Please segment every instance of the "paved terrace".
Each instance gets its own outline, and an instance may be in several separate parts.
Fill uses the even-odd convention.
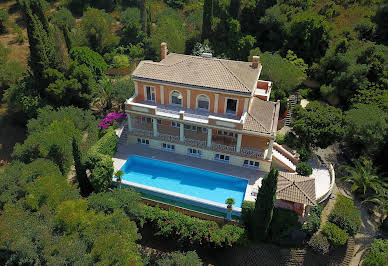
[[[126,140],[126,136],[120,136],[118,150],[113,158],[114,166],[114,170],[117,171],[122,167],[131,154],[159,160],[178,164],[201,169],[242,178],[249,180],[245,195],[245,200],[254,201],[255,197],[251,195],[252,189],[258,186],[259,179],[265,176],[265,172],[259,170],[231,165],[225,163],[207,160],[185,155],[182,155],[171,152],[155,149],[139,144],[125,144]],[[118,132],[118,136],[122,132]]]

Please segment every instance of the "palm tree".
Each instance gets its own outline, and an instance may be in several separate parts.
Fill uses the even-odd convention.
[[[123,171],[119,170],[115,173],[116,181],[119,185],[119,188],[121,188],[122,177],[125,173]]]
[[[105,115],[107,111],[112,110],[114,95],[112,88],[112,82],[109,80],[105,79],[101,81],[100,82],[100,86],[98,86],[98,90],[96,95],[93,101],[93,104],[98,108],[100,108],[100,112],[103,112]]]
[[[377,194],[373,194],[366,198],[362,203],[362,204],[369,203],[367,202],[373,203],[377,206],[381,216],[380,216],[382,224],[386,227],[388,226],[388,215],[387,217],[388,211],[388,191],[385,189],[380,189],[378,193]]]
[[[230,220],[231,218],[232,209],[232,205],[235,204],[235,200],[232,198],[227,198],[225,202],[225,204],[227,204],[228,213],[227,214],[227,219]]]
[[[354,167],[348,166],[342,166],[339,168],[340,170],[348,173],[349,175],[344,177],[339,180],[342,182],[348,182],[353,184],[351,188],[352,192],[358,192],[365,196],[369,192],[373,192],[373,194],[377,194],[381,188],[388,188],[388,182],[387,184],[388,179],[386,177],[382,178],[377,175],[375,169],[374,170],[370,160],[353,160]]]

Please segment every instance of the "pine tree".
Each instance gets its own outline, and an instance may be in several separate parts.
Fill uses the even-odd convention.
[[[80,151],[79,150],[79,146],[77,141],[74,136],[72,142],[72,150],[74,162],[76,173],[76,175],[80,189],[80,192],[82,196],[87,197],[92,191],[92,187],[89,180],[86,175],[86,170],[81,161]]]
[[[275,206],[278,175],[278,170],[273,168],[272,168],[270,172],[263,177],[261,188],[260,188],[256,199],[253,225],[254,240],[261,241],[266,239],[268,235],[269,227],[272,219],[274,206]]]
[[[51,68],[58,69],[59,60],[57,60],[56,54],[54,37],[52,28],[49,24],[45,14],[42,0],[21,0],[20,3],[22,12],[26,23],[29,42],[30,51],[29,66],[38,82],[39,81],[43,80],[43,73],[45,69]],[[43,84],[42,89],[48,84]]]
[[[210,37],[212,29],[213,13],[213,0],[204,0],[203,12],[203,16],[202,35],[202,40],[208,39]]]

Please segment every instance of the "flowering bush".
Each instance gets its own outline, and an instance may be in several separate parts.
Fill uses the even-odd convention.
[[[98,127],[101,129],[106,129],[111,126],[117,126],[124,120],[126,116],[125,113],[117,113],[113,112],[108,114],[107,114],[105,118],[99,123]]]

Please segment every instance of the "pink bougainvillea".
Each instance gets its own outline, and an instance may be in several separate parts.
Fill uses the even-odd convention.
[[[99,123],[98,127],[101,129],[106,129],[111,126],[115,126],[122,122],[125,118],[126,117],[125,113],[117,113],[114,112],[107,114],[105,118]]]

